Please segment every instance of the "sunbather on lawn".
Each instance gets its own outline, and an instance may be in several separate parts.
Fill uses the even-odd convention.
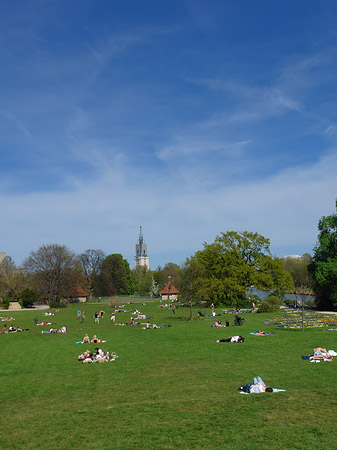
[[[309,358],[311,360],[320,360],[325,359],[332,360],[333,358],[333,356],[324,348],[322,348],[317,346],[317,347],[314,348],[314,355]]]
[[[269,387],[266,386],[261,377],[257,376],[259,377],[254,377],[253,382],[254,383],[247,383],[246,385],[242,386],[241,386],[237,389],[246,393],[256,393],[269,392],[273,392],[273,388]]]
[[[244,338],[241,336],[233,336],[226,339],[217,340],[216,342],[218,343],[221,342],[240,343],[244,342]]]

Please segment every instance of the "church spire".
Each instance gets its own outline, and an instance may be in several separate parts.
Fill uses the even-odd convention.
[[[147,246],[144,242],[144,239],[142,230],[142,226],[140,226],[140,230],[138,242],[136,245],[136,255],[134,259],[135,264],[135,268],[139,267],[140,266],[146,266],[148,270],[149,268],[149,258],[147,254]]]
[[[139,244],[143,244],[144,242],[144,240],[142,232],[142,226],[140,226],[139,242]]]

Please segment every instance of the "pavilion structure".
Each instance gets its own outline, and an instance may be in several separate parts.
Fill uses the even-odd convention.
[[[169,275],[168,280],[168,281],[163,290],[160,291],[161,301],[166,301],[168,302],[177,301],[179,297],[180,291],[173,285],[171,281],[171,277]]]

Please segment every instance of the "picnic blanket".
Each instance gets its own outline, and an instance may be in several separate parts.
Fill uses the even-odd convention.
[[[274,335],[275,333],[268,332],[262,331],[258,331],[256,332],[252,332],[249,334],[253,335],[262,336],[270,335]]]

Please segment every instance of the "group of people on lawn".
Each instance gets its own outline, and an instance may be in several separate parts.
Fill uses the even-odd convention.
[[[103,350],[97,347],[96,347],[94,351],[95,352],[90,352],[90,350],[86,350],[86,351],[79,355],[78,360],[79,361],[83,363],[106,362],[115,360],[117,356],[115,353],[110,354],[107,350]]]

